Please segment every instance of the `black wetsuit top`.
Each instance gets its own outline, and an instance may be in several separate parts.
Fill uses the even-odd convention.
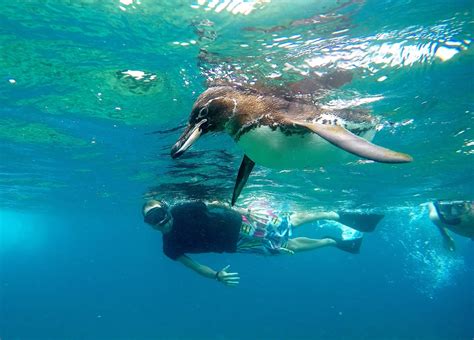
[[[177,205],[171,208],[171,213],[173,217],[173,225],[171,231],[163,235],[163,251],[165,255],[174,260],[187,253],[228,252],[235,252],[239,236],[242,219],[241,215],[233,210],[221,208],[208,208],[203,202],[191,202]]]

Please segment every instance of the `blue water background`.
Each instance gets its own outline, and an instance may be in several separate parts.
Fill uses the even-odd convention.
[[[239,287],[232,289],[198,276],[164,257],[161,252],[159,235],[141,224],[139,215],[133,206],[123,207],[120,214],[106,206],[98,205],[104,213],[87,215],[58,213],[52,216],[25,214],[2,213],[2,220],[10,226],[2,245],[2,338],[134,338],[172,338],[191,339],[214,338],[290,339],[301,338],[374,338],[463,339],[472,335],[472,287],[474,255],[471,242],[457,238],[458,250],[456,256],[442,253],[438,236],[428,223],[409,224],[404,215],[392,215],[382,224],[376,234],[366,236],[361,255],[355,256],[331,248],[290,257],[266,258],[241,255],[201,255],[194,258],[218,269],[229,263],[242,277]],[[416,245],[419,240],[411,240],[407,233],[415,232],[418,226],[423,248]],[[410,258],[412,253],[418,253],[423,259]],[[427,249],[435,249],[436,255],[430,254]]]
[[[188,2],[167,3],[103,1],[33,1],[4,3],[0,19],[1,54],[0,61],[0,121],[3,130],[0,135],[0,339],[471,339],[474,335],[474,242],[454,235],[458,250],[452,254],[444,250],[438,232],[428,219],[425,203],[436,198],[473,199],[473,107],[472,1],[360,1],[334,12],[348,16],[348,22],[288,28],[282,32],[244,31],[243,26],[274,27],[318,13],[330,13],[336,2],[276,2],[265,5],[270,14],[237,16],[190,8]],[[203,137],[184,160],[171,161],[168,150],[180,132],[154,133],[184,124],[194,99],[205,88],[204,80],[225,71],[225,64],[197,66],[196,55],[201,47],[238,61],[249,77],[267,76],[275,70],[295,80],[301,75],[285,71],[285,62],[298,66],[313,56],[336,55],[336,61],[322,66],[325,71],[345,67],[355,71],[356,78],[330,99],[383,98],[370,104],[371,110],[390,123],[376,136],[376,143],[413,154],[416,162],[405,166],[356,163],[314,171],[279,172],[258,167],[242,195],[241,206],[262,198],[297,209],[341,209],[382,212],[386,215],[375,232],[366,235],[360,255],[355,256],[332,248],[291,256],[270,258],[236,254],[205,254],[192,257],[218,270],[228,264],[242,276],[238,288],[230,288],[198,276],[162,255],[161,235],[144,224],[140,210],[145,198],[158,195],[172,201],[188,198],[228,199],[242,153],[228,137],[219,135]],[[364,63],[365,55],[375,54],[378,41],[432,48],[405,64]],[[319,36],[320,41],[287,49],[276,46],[259,51],[260,42],[299,34],[308,40]],[[126,70],[143,70],[158,75],[160,83],[149,89],[144,82],[125,82],[116,76]],[[219,32],[217,39],[199,39],[192,23],[207,18],[216,24],[203,35]],[[456,55],[445,62],[434,54],[441,46],[454,48],[445,42],[455,41]],[[294,235],[322,236],[324,223],[305,226]],[[348,28],[346,39],[334,40],[335,32]],[[361,50],[358,60],[344,58],[352,52]],[[196,46],[173,44],[196,39]],[[29,123],[42,124],[37,131]],[[251,53],[240,45],[249,43]]]

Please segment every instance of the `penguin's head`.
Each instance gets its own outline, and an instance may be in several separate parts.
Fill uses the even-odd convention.
[[[171,150],[171,154],[172,158],[176,158],[180,156],[201,136],[209,132],[214,132],[223,131],[227,122],[233,114],[237,104],[235,100],[226,96],[227,93],[221,88],[210,88],[201,94],[194,104],[190,116],[188,123],[184,131],[173,146]]]

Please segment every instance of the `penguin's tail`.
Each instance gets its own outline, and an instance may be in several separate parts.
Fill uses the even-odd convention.
[[[377,225],[382,219],[385,216],[381,214],[350,213],[342,212],[338,212],[339,218],[338,222],[345,225],[362,232],[370,232],[374,231]]]

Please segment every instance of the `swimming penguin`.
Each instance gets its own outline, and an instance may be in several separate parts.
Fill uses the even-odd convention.
[[[363,158],[385,163],[405,163],[413,160],[409,155],[390,150],[370,143],[375,134],[378,120],[366,111],[360,110],[329,110],[313,104],[284,96],[277,96],[267,92],[245,87],[223,85],[209,88],[200,95],[193,106],[187,126],[171,150],[171,157],[176,158],[183,154],[200,136],[209,132],[227,132],[243,150],[245,154],[239,170],[232,198],[232,206],[237,199],[256,163],[270,168],[281,169],[316,168],[341,159],[347,152]]]

